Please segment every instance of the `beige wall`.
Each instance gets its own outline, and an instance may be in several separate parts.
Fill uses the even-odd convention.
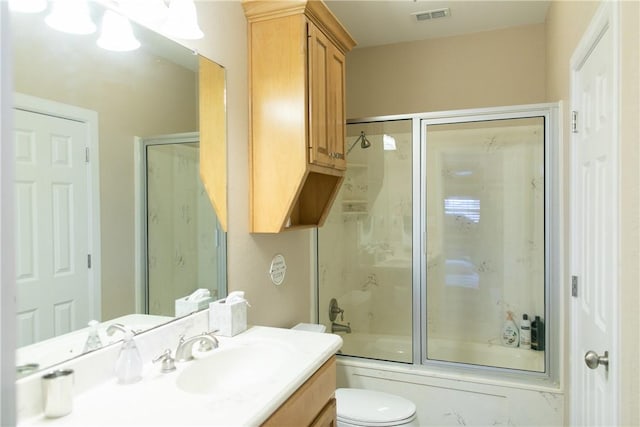
[[[205,56],[224,66],[226,70],[227,92],[229,216],[228,227],[228,275],[229,291],[244,290],[252,306],[248,311],[248,323],[268,326],[289,327],[299,322],[310,321],[310,306],[312,285],[310,260],[311,254],[311,231],[294,231],[276,235],[254,235],[249,233],[248,109],[247,32],[246,20],[239,1],[197,1],[200,25],[205,33],[205,39],[187,43]],[[279,253],[285,256],[287,269],[284,283],[278,287],[271,283],[268,273],[272,257]]]
[[[621,127],[620,131],[621,145],[620,157],[621,161],[621,226],[623,231],[621,238],[621,274],[620,287],[621,339],[622,345],[621,350],[622,374],[621,395],[622,425],[640,425],[640,367],[638,367],[640,318],[638,307],[640,303],[640,286],[638,280],[640,276],[640,190],[640,1],[626,1],[621,3]]]
[[[544,25],[538,24],[460,36],[367,48],[356,49],[347,55],[347,117],[354,118],[409,113],[523,104],[545,102],[545,58]]]
[[[621,256],[620,299],[621,387],[622,425],[639,425],[640,421],[638,402],[640,398],[638,387],[639,375],[637,356],[639,351],[638,340],[639,317],[637,308],[639,300],[638,287],[639,226],[640,212],[638,195],[640,195],[638,167],[639,160],[638,143],[640,136],[638,125],[639,109],[639,50],[640,4],[636,1],[621,1],[621,78],[620,82],[621,96],[620,148],[621,170],[621,232],[620,252]],[[557,1],[552,3],[547,16],[547,96],[549,101],[563,100],[564,118],[569,117],[570,102],[570,59],[581,37],[598,7],[598,2],[584,2]],[[569,213],[569,148],[570,134],[566,119],[563,131],[563,142],[566,219]],[[569,241],[569,225],[565,218],[565,241]],[[569,307],[565,311],[565,325],[569,327]],[[565,254],[565,264],[568,260],[568,250]],[[570,280],[565,276],[565,285]],[[569,379],[567,370],[565,380]],[[566,329],[565,336],[570,336]]]

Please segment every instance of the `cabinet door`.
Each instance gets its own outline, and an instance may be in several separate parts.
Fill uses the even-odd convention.
[[[344,137],[345,125],[344,102],[344,56],[320,30],[313,24],[308,22],[309,56],[309,159],[312,164],[331,167],[343,170],[347,167],[344,157]]]
[[[346,170],[345,145],[346,124],[345,101],[345,55],[331,44],[329,52],[328,99],[329,135],[329,149],[332,154],[333,166],[337,169]]]
[[[331,399],[318,415],[309,427],[337,427],[337,407],[335,399]]]

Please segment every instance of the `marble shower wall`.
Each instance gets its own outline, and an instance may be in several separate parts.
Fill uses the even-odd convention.
[[[188,295],[198,288],[207,288],[215,292],[217,248],[215,240],[215,215],[199,177],[199,152],[197,144],[168,144],[151,146],[147,157],[148,169],[148,224],[149,294],[150,313],[173,316],[175,299]]]
[[[411,269],[412,233],[412,151],[411,120],[392,122],[347,125],[347,149],[355,142],[363,130],[372,146],[364,150],[358,142],[347,156],[348,166],[345,181],[324,227],[319,230],[319,288],[320,322],[329,327],[328,306],[331,298],[336,298],[344,311],[344,321],[336,320],[341,323],[350,323],[353,331],[359,333],[385,334],[411,336],[412,292]],[[396,150],[384,149],[384,134],[395,139]]]

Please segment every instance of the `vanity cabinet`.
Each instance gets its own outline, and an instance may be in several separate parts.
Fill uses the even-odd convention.
[[[312,377],[308,380],[283,404],[264,422],[263,427],[280,427],[285,426],[336,427],[337,420],[335,395],[336,385],[336,359],[334,355],[316,371]]]
[[[250,232],[275,233],[289,229],[321,226],[325,219],[343,180],[346,167],[345,150],[345,54],[355,46],[355,42],[322,1],[277,1],[243,0],[243,5],[248,22],[249,59],[250,128]]]

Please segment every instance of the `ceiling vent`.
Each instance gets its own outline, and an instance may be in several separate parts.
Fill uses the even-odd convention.
[[[434,19],[442,18],[450,16],[450,8],[443,8],[441,9],[437,9],[426,11],[412,13],[416,18],[417,21],[422,21]]]

